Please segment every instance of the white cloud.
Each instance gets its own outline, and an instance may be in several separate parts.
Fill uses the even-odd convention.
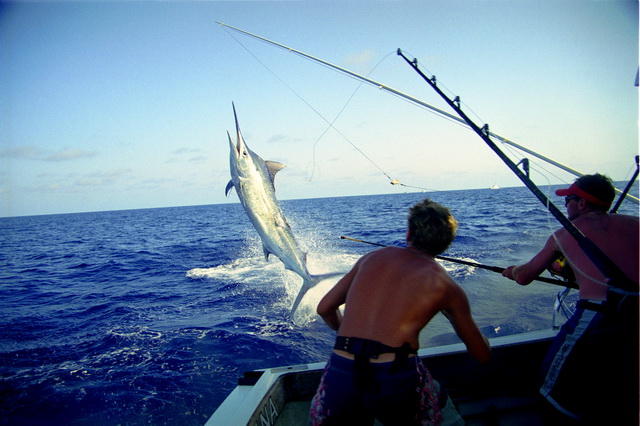
[[[46,161],[51,161],[56,162],[72,160],[80,158],[87,158],[96,156],[99,153],[95,151],[88,151],[80,149],[69,148],[56,151],[44,150],[35,146],[23,145],[24,146],[19,146],[7,148],[0,150],[0,157],[18,159]]]
[[[132,169],[126,168],[121,168],[102,172],[96,172],[88,174],[76,180],[75,183],[78,186],[101,186],[109,184],[114,182],[118,178],[123,175],[130,173]]]
[[[201,156],[196,156],[189,159],[188,161],[194,163],[201,163],[206,161],[207,159],[207,157],[203,155],[199,155]]]
[[[207,160],[207,156],[203,154],[203,150],[198,148],[194,148],[182,147],[172,152],[173,156],[165,161],[165,164],[178,163],[186,162],[195,163],[203,162]]]
[[[272,143],[285,142],[290,139],[289,138],[287,135],[281,134],[277,134],[272,136],[267,140],[268,145],[269,144]]]
[[[63,149],[48,155],[43,158],[44,161],[64,161],[76,159],[81,158],[86,158],[95,157],[98,153],[95,151],[87,151],[79,149]]]
[[[375,57],[375,52],[367,49],[361,52],[353,54],[344,59],[345,64],[353,66],[366,66],[370,65],[373,61]]]
[[[8,158],[23,159],[41,159],[46,153],[42,150],[33,146],[19,146],[15,147],[5,148],[0,151],[0,157]]]

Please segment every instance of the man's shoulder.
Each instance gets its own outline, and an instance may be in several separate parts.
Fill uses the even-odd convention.
[[[373,265],[379,267],[384,264],[394,263],[396,258],[400,256],[402,252],[402,248],[398,247],[382,247],[384,248],[377,249],[361,256],[354,267],[357,269],[365,265],[369,265],[366,267],[370,267]]]
[[[613,215],[609,215],[616,220],[627,222],[631,224],[638,225],[639,223],[639,217],[637,216],[628,215],[624,214],[611,214]]]
[[[573,224],[579,227],[583,227],[598,226],[597,223],[599,222],[592,220],[595,218],[608,221],[609,223],[613,223],[621,225],[621,226],[636,227],[639,225],[639,220],[638,216],[635,216],[623,214],[617,214],[601,213],[594,216],[588,214],[582,215],[574,220],[573,219]]]
[[[398,254],[402,252],[403,248],[394,246],[388,246],[386,247],[379,248],[368,253],[362,256],[361,259],[366,259],[374,257],[384,257],[393,256]]]

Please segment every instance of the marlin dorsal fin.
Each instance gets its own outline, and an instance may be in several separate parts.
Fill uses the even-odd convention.
[[[270,161],[265,161],[265,164],[269,172],[271,179],[272,183],[274,182],[276,173],[286,167],[284,164],[278,162]]]

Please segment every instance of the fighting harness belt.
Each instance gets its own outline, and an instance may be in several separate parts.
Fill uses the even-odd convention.
[[[360,385],[371,384],[366,373],[370,358],[377,359],[382,353],[395,353],[395,358],[392,363],[390,371],[397,371],[408,358],[410,354],[417,354],[417,350],[413,349],[407,341],[401,347],[392,347],[381,343],[377,341],[361,338],[353,337],[337,336],[334,349],[341,350],[353,354],[355,358],[355,368],[356,380]]]
[[[605,301],[598,303],[579,299],[575,307],[599,312],[603,314],[612,315],[618,318],[621,324],[630,325],[638,327],[639,304],[638,300],[639,296],[638,293],[620,292],[614,287],[608,287],[607,296]]]

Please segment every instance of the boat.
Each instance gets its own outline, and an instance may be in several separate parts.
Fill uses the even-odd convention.
[[[489,340],[492,348],[492,361],[487,364],[479,364],[469,356],[463,343],[458,343],[419,350],[418,355],[433,376],[447,391],[458,411],[467,425],[542,425],[542,420],[537,407],[539,383],[538,372],[543,359],[557,331],[551,329],[493,338]],[[315,363],[266,369],[247,372],[238,381],[237,386],[207,421],[206,426],[229,425],[267,425],[276,426],[308,424],[308,417],[311,400],[319,384],[325,363]]]
[[[539,386],[536,373],[549,346],[556,334],[556,330],[546,330],[490,339],[493,360],[484,366],[472,360],[463,344],[459,343],[420,350],[418,354],[433,376],[447,391],[467,424],[533,425],[542,424],[537,408],[537,393]],[[325,363],[316,363],[252,371],[240,378],[237,386],[205,425],[299,425],[307,422],[310,402],[318,386]]]
[[[420,349],[418,355],[431,374],[446,390],[467,425],[542,425],[542,420],[538,410],[539,369],[545,355],[558,330],[561,319],[572,308],[564,302],[570,290],[578,288],[575,282],[539,276],[536,280],[564,287],[557,296],[552,325],[549,329],[490,338],[492,357],[489,364],[479,364],[468,354],[464,343],[459,343]],[[276,367],[245,372],[238,380],[238,384],[208,420],[206,425],[260,425],[284,426],[307,424],[311,401],[319,384],[326,362]],[[501,273],[501,268],[437,255],[439,260],[452,261]],[[341,238],[378,246],[384,245],[342,236]]]
[[[467,425],[542,425],[543,421],[538,404],[540,383],[539,370],[544,357],[557,333],[554,315],[554,324],[546,330],[489,338],[493,359],[487,364],[480,364],[473,360],[462,343],[420,349],[418,355],[431,374],[446,390]],[[247,372],[238,380],[238,384],[208,420],[206,425],[307,425],[311,401],[319,384],[326,363],[280,366]],[[578,176],[584,175],[489,131],[487,123],[481,128],[471,121],[461,109],[459,97],[450,100],[437,86],[435,76],[429,78],[421,72],[416,59],[409,60],[399,48],[398,52],[456,112],[456,116],[373,80],[291,48],[219,22],[223,26],[295,53],[356,78],[429,109],[447,118],[467,125],[478,134],[561,224],[580,244],[588,255],[607,277],[620,278],[620,272],[615,265],[611,265],[602,251],[576,229],[572,224],[529,178],[528,160],[516,164],[503,153],[490,138],[495,138]],[[638,157],[636,157],[636,173],[618,201],[624,198],[638,175]],[[556,314],[563,303],[559,293]],[[566,282],[566,287],[575,287],[575,283]],[[637,202],[637,198],[630,195],[627,197]],[[517,167],[522,163],[524,172]],[[499,189],[497,184],[490,189]]]
[[[495,190],[500,189],[500,188],[497,184],[498,183],[494,184],[494,185],[490,187],[490,189]]]

